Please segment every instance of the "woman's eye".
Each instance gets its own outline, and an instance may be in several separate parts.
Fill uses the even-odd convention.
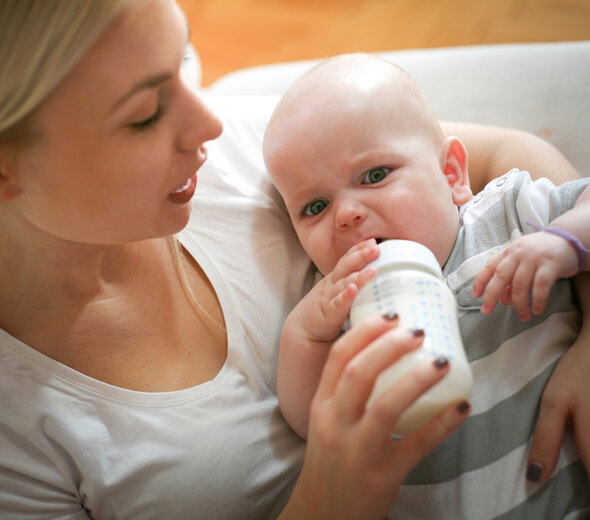
[[[193,53],[191,48],[188,44],[183,55],[181,66],[182,67],[186,65],[192,61],[193,57]]]
[[[324,200],[315,200],[306,206],[303,210],[303,216],[315,216],[322,212],[327,206],[328,202]]]
[[[363,180],[363,184],[374,184],[379,182],[383,180],[387,175],[390,171],[390,169],[385,167],[379,167],[370,170],[364,175]]]
[[[158,105],[156,111],[149,117],[144,120],[131,124],[132,129],[140,131],[146,129],[153,127],[161,118],[163,114],[163,110],[162,105]]]

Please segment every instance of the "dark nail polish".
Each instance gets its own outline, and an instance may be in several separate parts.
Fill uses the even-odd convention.
[[[415,337],[419,337],[424,336],[424,330],[420,328],[410,329],[411,334]]]
[[[390,311],[382,315],[383,319],[390,321],[397,319],[398,319],[399,315],[395,312],[394,311]]]
[[[539,463],[535,462],[531,462],[528,467],[526,475],[526,478],[531,481],[535,482],[539,481],[542,475],[543,471],[543,465]]]
[[[440,356],[434,360],[434,364],[435,368],[440,369],[444,368],[445,367],[449,364],[449,360],[445,357],[444,356]]]
[[[470,405],[467,401],[463,401],[457,405],[457,409],[459,413],[463,415],[463,414],[467,413],[470,409]]]

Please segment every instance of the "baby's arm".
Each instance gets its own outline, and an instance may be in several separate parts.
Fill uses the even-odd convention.
[[[334,270],[317,283],[292,311],[287,318],[284,325],[281,338],[278,368],[277,393],[282,413],[287,421],[296,433],[305,438],[307,433],[310,405],[316,390],[326,358],[333,342],[337,339],[348,316],[351,304],[359,289],[376,274],[374,269],[364,269],[367,264],[378,257],[379,250],[374,239],[370,239],[354,246],[340,259]]]
[[[474,297],[484,296],[481,311],[486,314],[491,313],[499,300],[504,305],[513,304],[522,320],[530,320],[531,312],[530,298],[532,293],[532,312],[537,315],[543,312],[552,287],[558,279],[572,277],[580,271],[590,269],[590,255],[585,255],[578,248],[590,249],[590,185],[582,193],[573,208],[550,223],[550,227],[565,231],[567,238],[548,231],[540,231],[522,236],[510,243],[508,247],[490,258],[483,269],[475,278],[473,292]],[[579,241],[577,247],[571,240]]]

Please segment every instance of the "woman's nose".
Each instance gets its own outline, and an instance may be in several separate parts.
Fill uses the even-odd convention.
[[[348,198],[337,202],[337,206],[335,220],[335,225],[337,229],[343,230],[351,228],[360,224],[366,220],[368,213],[367,209],[364,205],[352,198]]]
[[[181,151],[193,151],[197,149],[205,142],[217,138],[221,133],[223,128],[221,120],[217,116],[203,101],[197,94],[188,87],[183,87],[186,89],[185,93],[186,105],[181,116],[183,119],[183,126],[178,136],[178,145]]]

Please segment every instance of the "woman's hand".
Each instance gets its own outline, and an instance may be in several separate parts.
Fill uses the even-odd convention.
[[[590,473],[590,438],[587,434],[590,430],[590,346],[579,338],[558,363],[542,397],[539,417],[530,451],[527,478],[533,481],[544,481],[552,473],[558,459],[566,426],[572,429],[577,447],[586,469]]]
[[[397,318],[374,316],[350,330],[335,342],[326,361],[319,386],[312,403],[307,449],[303,469],[291,498],[281,518],[333,519],[384,519],[395,498],[398,489],[411,469],[425,456],[457,428],[467,416],[469,407],[466,402],[451,406],[419,430],[399,441],[393,441],[391,434],[398,419],[411,403],[448,373],[448,364],[428,362],[420,365],[381,396],[366,410],[366,404],[377,376],[405,354],[419,347],[423,340],[423,332],[397,328]]]
[[[526,475],[531,481],[543,481],[552,473],[559,455],[565,428],[570,427],[573,431],[576,445],[589,476],[590,473],[590,404],[590,274],[584,273],[577,276],[574,280],[583,317],[582,328],[577,339],[558,363],[543,393],[538,419],[529,455],[529,469]]]

